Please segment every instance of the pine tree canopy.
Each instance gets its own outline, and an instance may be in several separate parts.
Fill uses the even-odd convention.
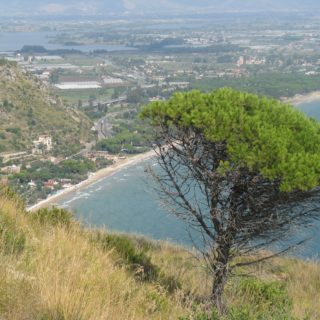
[[[143,118],[150,119],[155,127],[162,126],[172,129],[189,129],[195,134],[201,134],[210,142],[226,142],[228,153],[228,159],[220,163],[220,172],[225,172],[237,169],[244,168],[252,172],[257,172],[269,180],[281,180],[281,191],[286,192],[297,190],[309,190],[318,186],[320,179],[320,124],[315,120],[307,116],[290,105],[271,99],[233,90],[229,88],[225,88],[209,93],[202,93],[198,91],[193,91],[186,93],[176,93],[170,100],[154,102],[145,107],[141,114]]]

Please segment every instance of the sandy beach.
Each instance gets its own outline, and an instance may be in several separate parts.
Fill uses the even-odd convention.
[[[71,188],[64,189],[53,195],[48,197],[47,199],[43,200],[32,206],[26,209],[29,211],[34,211],[42,208],[46,208],[51,206],[55,204],[59,200],[65,196],[76,191],[80,190],[93,184],[119,171],[124,168],[137,164],[142,161],[146,160],[154,156],[155,156],[155,152],[152,150],[148,152],[123,159],[119,159],[119,161],[113,165],[109,166],[94,173],[87,179],[76,185],[69,187]]]
[[[295,105],[299,105],[299,104],[312,102],[318,100],[320,100],[320,91],[315,91],[304,95],[298,94],[293,97],[289,98],[285,98],[281,99],[283,102],[288,103]]]

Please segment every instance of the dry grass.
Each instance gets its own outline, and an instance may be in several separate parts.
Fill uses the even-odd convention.
[[[193,258],[190,252],[167,243],[158,243],[140,239],[131,239],[138,249],[149,243],[147,253],[153,264],[160,268],[165,277],[171,277],[181,284],[181,288],[169,293],[160,281],[140,281],[128,266],[122,263],[115,249],[102,248],[98,242],[92,240],[93,231],[85,231],[76,223],[69,225],[47,225],[29,218],[18,204],[9,199],[0,198],[0,319],[17,320],[24,319],[40,320],[122,319],[195,319],[201,305],[199,301],[209,293],[210,285],[202,264]],[[308,314],[310,320],[320,319],[320,266],[316,263],[305,263],[298,260],[279,258],[270,262],[268,266],[258,267],[251,270],[256,278],[267,283],[275,281],[284,285],[289,299],[292,303],[292,314],[301,320]],[[244,304],[254,305],[257,300],[241,287],[241,281],[236,279],[230,281],[227,292],[227,299],[230,304],[239,308]],[[10,242],[2,230],[5,224],[9,226],[7,231],[15,235]],[[25,242],[15,242],[16,235],[24,236]],[[261,306],[257,309],[268,308],[268,300],[265,306]],[[252,319],[250,318],[237,318],[232,319]],[[260,319],[274,319],[269,317]]]
[[[45,227],[30,222],[21,211],[17,212],[17,208],[9,201],[2,200],[0,208],[1,212],[16,219],[17,226],[28,233],[27,240],[24,251],[17,255],[8,254],[1,250],[0,255],[1,262],[0,279],[0,315],[7,319],[170,319],[174,319],[183,314],[183,306],[174,299],[168,299],[166,292],[156,284],[139,282],[122,266],[117,265],[111,255],[111,251],[107,252],[91,241],[89,236],[77,225],[67,228],[63,226]]]
[[[293,312],[300,320],[306,315],[315,320],[320,319],[320,267],[319,263],[311,262],[306,263],[298,260],[289,260],[278,260],[279,265],[282,265],[285,271],[284,280],[287,283],[288,293],[294,302],[293,307]]]
[[[277,283],[281,286],[285,287],[289,300],[292,304],[292,309],[291,314],[294,319],[312,320],[316,320],[320,319],[320,262],[312,261],[305,262],[298,259],[287,257],[276,257],[263,263],[242,271],[252,277],[260,280],[266,283]],[[249,296],[239,297],[234,289],[238,279],[229,283],[231,290],[228,291],[228,301],[232,304],[240,304],[251,298]],[[266,255],[270,255],[270,252],[266,252],[261,254],[260,258]]]

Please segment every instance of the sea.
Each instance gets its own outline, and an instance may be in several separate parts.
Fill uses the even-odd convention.
[[[191,238],[187,224],[171,214],[167,208],[160,201],[155,190],[155,186],[152,180],[145,171],[146,166],[156,166],[155,160],[150,159],[137,165],[128,167],[80,191],[66,196],[60,200],[59,205],[65,208],[71,209],[75,214],[83,223],[92,227],[105,228],[106,230],[143,235],[155,239],[165,240],[189,247],[201,245],[201,237],[193,230]],[[304,245],[291,252],[295,255],[305,259],[318,259],[320,255],[320,223],[316,222],[314,225],[310,225],[306,228],[293,231],[295,242],[305,238],[311,238]],[[296,107],[307,114],[320,120],[320,100],[298,105]],[[279,244],[279,247],[284,246],[288,243],[286,242]],[[294,241],[290,239],[286,241]]]
[[[38,32],[0,32],[0,52],[14,52],[22,49],[24,45],[28,45],[33,46],[33,45],[42,46],[49,50],[59,50],[61,49],[72,50],[72,49],[81,51],[85,53],[91,52],[95,50],[117,51],[121,51],[136,50],[133,48],[131,48],[124,45],[113,45],[101,44],[79,45],[65,45],[57,43],[53,43],[53,41],[58,34],[57,32],[48,32],[40,31]]]

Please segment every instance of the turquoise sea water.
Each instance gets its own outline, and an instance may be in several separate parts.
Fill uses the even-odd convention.
[[[316,100],[314,101],[297,105],[296,107],[307,114],[308,116],[313,117],[319,120],[320,122],[320,100]]]
[[[152,159],[135,166],[129,167],[111,176],[104,179],[89,187],[74,194],[66,196],[59,204],[75,211],[78,218],[90,225],[99,227],[104,226],[110,230],[141,234],[146,235],[155,239],[165,239],[190,246],[192,243],[186,229],[186,225],[175,217],[169,214],[167,210],[160,205],[153,187],[153,183],[150,177],[145,173],[144,169],[147,164],[153,164]],[[320,222],[314,226],[298,232],[301,237],[313,237],[297,254],[298,255],[311,258],[319,255],[320,251]],[[303,104],[297,107],[309,115],[320,119],[320,100],[315,102]]]
[[[107,177],[85,189],[66,197],[60,201],[60,205],[67,208],[71,208],[82,221],[93,226],[103,226],[107,229],[139,234],[146,235],[155,239],[164,239],[185,244],[189,244],[189,238],[184,224],[165,210],[157,198],[152,179],[145,172],[146,165],[155,165],[151,159],[138,165],[128,167],[118,172],[111,176]]]

